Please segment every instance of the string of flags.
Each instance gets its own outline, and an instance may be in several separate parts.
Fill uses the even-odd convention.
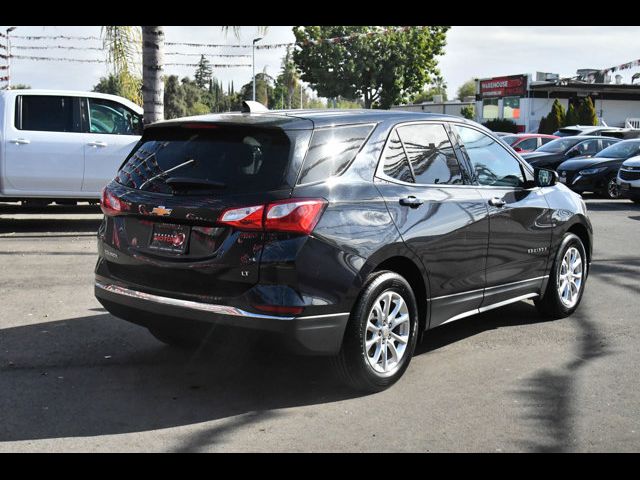
[[[631,68],[640,66],[640,59],[632,61],[606,69],[600,71],[605,74],[618,71],[621,70],[631,69]]]
[[[78,63],[104,63],[104,60],[96,59],[79,59],[59,57],[47,57],[23,55],[11,55],[11,58],[15,58],[19,59],[41,61],[75,62]],[[210,64],[211,67],[216,68],[250,67],[252,64]],[[190,63],[164,63],[165,66],[198,66],[198,64]],[[4,55],[0,55],[0,58],[8,58]]]

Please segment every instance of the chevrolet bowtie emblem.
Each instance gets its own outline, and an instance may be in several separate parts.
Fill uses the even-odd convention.
[[[154,215],[163,216],[171,215],[172,209],[167,209],[163,206],[157,206],[159,207],[154,207],[152,211],[150,212]]]

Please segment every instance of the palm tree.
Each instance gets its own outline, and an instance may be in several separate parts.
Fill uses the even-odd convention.
[[[132,72],[137,61],[141,41],[142,43],[142,100],[144,111],[144,124],[164,120],[164,86],[163,75],[164,53],[164,32],[162,26],[103,26],[102,31],[104,45],[108,53],[108,60],[113,66],[117,76],[124,78],[133,85],[135,77]],[[237,39],[240,35],[240,26],[222,26],[223,32],[227,33],[232,28]],[[257,28],[259,34],[266,34],[268,27],[262,26]],[[140,39],[140,30],[142,34]]]
[[[164,37],[163,26],[103,26],[102,31],[103,43],[108,55],[108,61],[112,66],[115,74],[126,87],[127,97],[144,107],[144,124],[156,122],[164,119],[164,86],[163,77],[164,49]],[[142,82],[140,82],[139,68],[135,68],[139,63],[140,52],[142,55]]]
[[[144,119],[145,123],[149,123],[164,120],[164,86],[163,75],[164,53],[164,34],[163,27],[159,26],[142,26],[143,48],[142,54],[143,60],[143,83],[142,90],[144,114]]]

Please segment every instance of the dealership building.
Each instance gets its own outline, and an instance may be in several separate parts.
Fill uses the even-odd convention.
[[[481,123],[494,119],[509,119],[515,122],[521,132],[537,131],[541,117],[548,115],[554,100],[558,99],[566,110],[572,102],[577,107],[579,102],[586,97],[590,97],[594,104],[600,122],[609,126],[638,128],[640,121],[640,85],[632,84],[623,84],[619,75],[612,82],[610,76],[592,68],[577,71],[578,76],[570,78],[561,78],[556,74],[538,72],[534,75],[522,74],[489,78],[476,79],[475,120]]]

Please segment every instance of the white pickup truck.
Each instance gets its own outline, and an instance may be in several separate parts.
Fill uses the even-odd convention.
[[[41,90],[0,90],[0,201],[20,201],[28,205],[45,205],[52,202],[67,204],[79,201],[99,201],[102,189],[115,175],[118,168],[140,138],[142,131],[142,108],[122,97],[92,92]]]

